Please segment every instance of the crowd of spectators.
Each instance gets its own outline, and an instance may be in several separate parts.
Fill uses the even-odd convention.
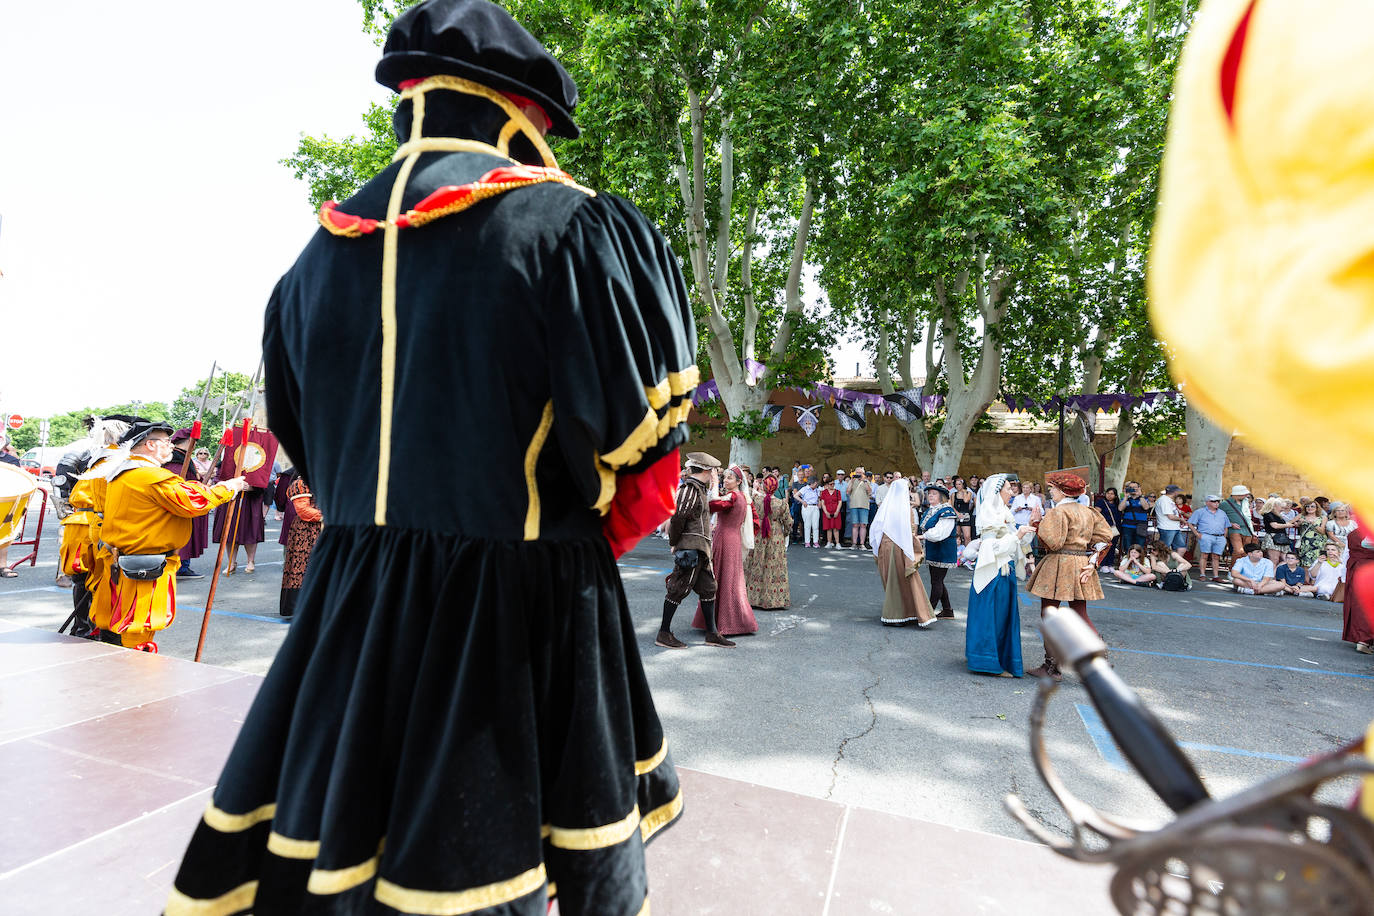
[[[1085,494],[1078,501],[1096,507],[1117,533],[1101,569],[1108,581],[1173,590],[1187,590],[1196,582],[1223,585],[1245,594],[1301,596],[1341,601],[1345,579],[1346,539],[1355,526],[1347,505],[1320,497],[1287,498],[1277,492],[1257,499],[1244,484],[1232,486],[1227,497],[1210,493],[1195,507],[1192,495],[1172,483],[1155,492],[1145,491],[1137,481],[1129,481],[1120,489],[1109,487],[1094,499]],[[791,542],[807,548],[872,549],[867,539],[868,525],[901,471],[870,471],[863,466],[825,471],[798,461],[787,474],[780,468],[764,468],[762,475],[772,474],[779,482],[775,496],[788,502],[793,518]],[[909,479],[913,503],[923,512],[926,489],[935,485],[946,491],[958,518],[957,535],[961,548],[978,536],[973,514],[980,477],[958,475],[934,479],[927,471]],[[1048,509],[1042,483],[1022,480],[1010,505],[1017,525],[1036,526]]]

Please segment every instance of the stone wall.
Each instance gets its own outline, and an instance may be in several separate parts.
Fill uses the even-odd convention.
[[[832,410],[826,410],[814,435],[808,438],[789,415],[776,436],[763,442],[763,463],[789,469],[796,459],[825,471],[862,465],[871,470],[899,469],[908,474],[918,469],[905,430],[894,418],[869,413],[867,429],[852,432],[841,429]],[[1032,431],[982,431],[971,434],[960,464],[960,474],[984,476],[999,471],[1012,471],[1032,480],[1057,467],[1057,434],[1053,429]],[[1227,489],[1235,483],[1244,483],[1257,493],[1280,492],[1289,497],[1327,495],[1299,471],[1248,446],[1242,437],[1232,441],[1223,480]],[[1193,482],[1185,437],[1157,446],[1133,448],[1128,470],[1129,479],[1138,480],[1146,491],[1158,491],[1171,482],[1190,490]],[[693,439],[687,450],[704,450],[726,461],[730,444],[717,422],[693,413],[690,422],[707,426],[704,435]],[[1114,435],[1098,435],[1097,444],[1099,454],[1114,445]],[[1066,444],[1066,465],[1075,464]]]

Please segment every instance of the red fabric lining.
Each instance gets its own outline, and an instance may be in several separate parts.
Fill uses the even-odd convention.
[[[1242,57],[1250,20],[1257,0],[1252,0],[1233,33],[1224,56],[1220,73],[1220,89],[1221,97],[1228,121],[1234,126],[1234,109],[1238,78],[1238,72]]]
[[[602,527],[603,533],[617,558],[629,551],[646,535],[671,516],[675,508],[674,492],[678,483],[680,463],[676,448],[645,470],[635,474],[618,474],[616,492]]]

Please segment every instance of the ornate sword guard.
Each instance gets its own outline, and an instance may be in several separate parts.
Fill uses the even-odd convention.
[[[1004,805],[1031,835],[1063,856],[1085,863],[1112,863],[1118,869],[1111,883],[1112,902],[1123,916],[1367,916],[1374,912],[1374,823],[1357,812],[1318,801],[1314,796],[1326,784],[1341,777],[1374,773],[1374,764],[1362,754],[1363,742],[1352,743],[1230,797],[1199,802],[1159,829],[1133,826],[1102,813],[1070,793],[1052,766],[1044,742],[1045,711],[1058,686],[1047,678],[1041,680],[1030,718],[1031,753],[1038,772],[1073,824],[1071,839],[1062,838],[1030,814],[1018,795],[1007,795]]]

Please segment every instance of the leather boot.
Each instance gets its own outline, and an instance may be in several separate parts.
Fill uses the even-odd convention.
[[[1056,683],[1062,681],[1062,673],[1054,657],[1046,650],[1045,657],[1042,665],[1034,669],[1029,670],[1025,673],[1035,677],[1048,677],[1053,679]]]
[[[716,618],[716,600],[703,600],[701,604],[704,620],[706,624],[706,631],[705,643],[710,646],[732,648],[737,644],[727,639],[718,632]]]
[[[675,602],[665,598],[662,621],[660,630],[655,639],[655,644],[661,647],[672,649],[683,649],[687,648],[686,644],[676,638],[671,631],[671,623],[678,606]]]

